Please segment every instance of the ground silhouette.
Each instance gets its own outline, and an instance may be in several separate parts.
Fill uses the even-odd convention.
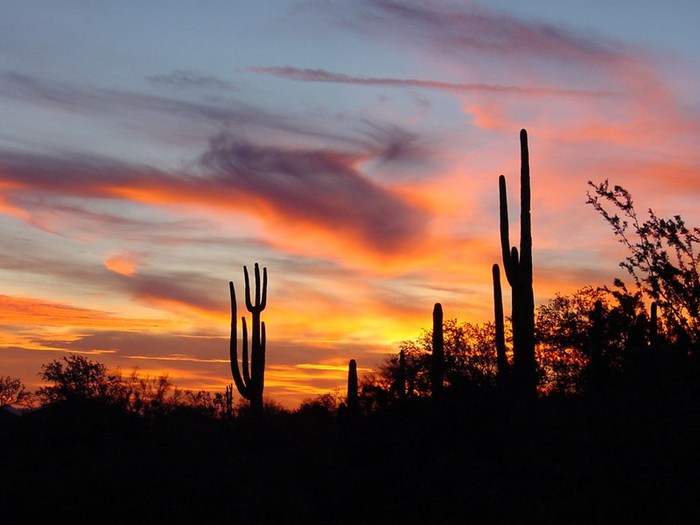
[[[258,418],[218,419],[190,410],[175,411],[161,417],[141,416],[94,400],[57,402],[26,415],[0,421],[0,458],[3,468],[0,484],[4,523],[50,521],[81,523],[168,522],[212,523],[223,518],[239,523],[394,523],[423,521],[433,523],[495,522],[687,522],[700,511],[697,493],[700,471],[697,371],[667,363],[668,381],[652,382],[641,371],[589,396],[543,398],[520,404],[490,391],[468,397],[447,392],[439,399],[414,398],[368,415],[348,419],[315,417],[310,412],[278,413],[261,422]]]

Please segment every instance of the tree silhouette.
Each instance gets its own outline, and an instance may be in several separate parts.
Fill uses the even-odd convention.
[[[92,361],[81,355],[72,354],[43,365],[41,375],[42,380],[53,384],[38,388],[37,393],[42,402],[68,401],[92,399],[97,400],[106,400],[112,387],[118,385],[120,378],[108,374],[106,365],[98,362]]]
[[[30,398],[31,394],[26,389],[24,385],[20,379],[9,376],[0,376],[0,406],[7,405],[21,404],[26,402]]]
[[[443,364],[444,388],[455,390],[466,387],[491,388],[496,384],[497,360],[494,351],[495,329],[493,323],[478,324],[460,323],[455,319],[446,319],[442,324]],[[379,366],[377,371],[364,377],[362,389],[365,396],[372,397],[373,403],[383,405],[381,399],[387,400],[431,396],[433,392],[433,356],[434,332],[425,330],[418,339],[402,341],[398,354],[388,355]],[[399,383],[405,386],[404,390],[400,390]]]
[[[614,288],[586,286],[567,295],[556,294],[554,298],[539,306],[536,311],[536,335],[538,359],[542,370],[540,389],[546,393],[581,393],[600,384],[607,375],[620,375],[626,366],[647,350],[647,337],[646,333],[639,334],[639,329],[648,325],[641,293],[630,292],[621,282],[617,281]]]
[[[700,342],[700,233],[700,229],[688,227],[679,214],[667,219],[659,217],[649,208],[647,220],[642,220],[636,212],[630,192],[618,185],[611,186],[607,180],[598,184],[589,181],[588,203],[594,207],[611,227],[618,240],[627,247],[629,254],[620,264],[632,277],[635,283],[650,299],[656,303],[671,336],[681,344],[688,343],[695,352]]]

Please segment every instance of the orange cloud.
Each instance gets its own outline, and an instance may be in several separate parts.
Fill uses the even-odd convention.
[[[135,274],[139,265],[137,257],[129,253],[116,253],[116,254],[109,255],[105,261],[105,267],[109,270],[125,276],[131,276]]]
[[[42,326],[63,327],[70,326],[74,327],[105,328],[127,328],[137,330],[143,329],[162,328],[164,323],[159,320],[133,319],[118,317],[106,312],[71,306],[64,304],[26,297],[14,297],[0,294],[0,325],[25,326],[38,325]]]

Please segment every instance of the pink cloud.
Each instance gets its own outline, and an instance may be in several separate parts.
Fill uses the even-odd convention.
[[[431,80],[363,77],[353,76],[340,73],[335,73],[320,69],[304,69],[287,66],[285,67],[251,67],[247,70],[257,73],[261,73],[296,81],[333,83],[357,85],[395,87],[409,87],[430,89],[454,92],[484,92],[494,94],[511,94],[527,96],[592,97],[608,96],[612,93],[601,91],[547,87],[537,87],[476,83],[450,82]]]
[[[129,253],[116,253],[108,256],[105,261],[105,267],[109,270],[122,275],[131,276],[135,274],[139,266],[138,258],[134,255]]]

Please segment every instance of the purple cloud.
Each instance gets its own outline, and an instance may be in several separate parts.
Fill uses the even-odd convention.
[[[159,74],[147,76],[146,80],[156,85],[165,85],[180,88],[196,88],[213,89],[229,91],[235,91],[238,89],[231,83],[223,80],[211,75],[202,75],[192,71],[182,70],[176,70],[166,74]]]
[[[626,57],[619,43],[597,39],[550,24],[525,20],[487,8],[470,4],[441,4],[412,1],[374,0],[361,0],[353,4],[353,10],[346,10],[341,7],[336,10],[338,22],[364,32],[380,29],[383,33],[398,35],[404,40],[419,45],[428,45],[441,53],[456,53],[461,55],[475,51],[512,56],[528,56],[546,60],[554,58],[567,61],[571,60],[592,62],[607,61],[617,61]]]
[[[287,66],[283,67],[251,67],[247,70],[257,73],[261,73],[296,81],[334,83],[373,86],[422,88],[454,92],[479,92],[542,96],[607,96],[613,93],[604,91],[541,87],[531,87],[478,83],[462,83],[415,79],[377,78],[352,76],[340,73],[335,73],[320,69],[305,69]]]
[[[329,232],[337,231],[357,239],[380,253],[394,251],[416,241],[423,235],[428,217],[424,212],[408,204],[389,191],[373,183],[355,167],[360,158],[347,153],[329,150],[293,149],[255,145],[234,140],[223,135],[211,142],[210,150],[201,157],[202,167],[208,172],[213,173],[221,183],[265,202],[281,215],[289,219],[321,225]]]

